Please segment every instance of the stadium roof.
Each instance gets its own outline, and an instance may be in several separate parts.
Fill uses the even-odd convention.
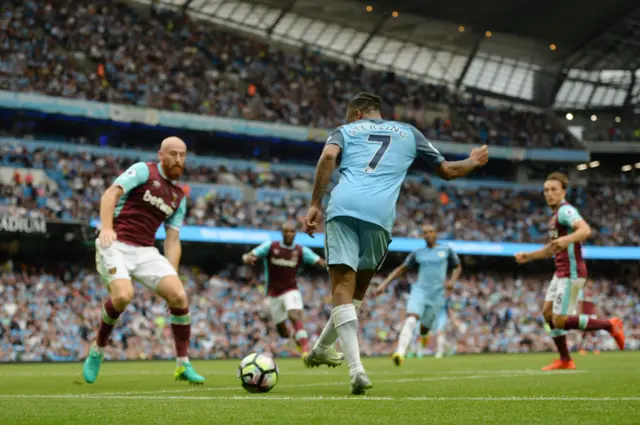
[[[416,78],[474,88],[541,106],[555,105],[562,108],[619,107],[628,103],[640,103],[640,71],[636,79],[636,72],[640,67],[640,2],[633,0],[462,0],[433,1],[422,0],[160,0],[165,4],[180,6],[201,17],[289,44],[316,46],[325,54],[347,60],[356,60],[371,68],[392,69]]]

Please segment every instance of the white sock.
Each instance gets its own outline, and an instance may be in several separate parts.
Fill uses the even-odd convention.
[[[446,340],[445,336],[443,332],[439,333],[438,332],[436,343],[436,353],[442,355],[444,352],[446,341]]]
[[[332,320],[339,336],[341,342],[341,346],[344,352],[349,368],[351,377],[365,371],[361,362],[358,340],[358,322],[356,308],[352,303],[335,307],[332,311]]]
[[[336,330],[332,319],[330,319],[327,323],[323,329],[319,338],[314,345],[313,349],[320,351],[325,351],[331,347],[334,344],[338,337],[338,334]],[[352,303],[355,307],[357,313],[360,309],[363,301],[354,299]]]
[[[354,299],[352,302],[356,309],[356,313],[359,313],[360,310],[363,302],[362,300],[358,300]]]
[[[398,345],[396,352],[402,356],[405,356],[409,344],[414,334],[415,329],[417,325],[417,319],[413,316],[408,316],[405,322],[399,336]]]
[[[176,362],[177,360],[177,366],[179,367],[183,365],[184,364],[189,362],[189,358],[187,357],[177,357]]]

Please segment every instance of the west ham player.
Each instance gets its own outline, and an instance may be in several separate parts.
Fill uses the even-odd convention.
[[[372,277],[384,261],[391,238],[391,232],[395,219],[395,209],[401,185],[412,162],[419,154],[442,178],[451,179],[463,176],[488,162],[488,147],[473,149],[469,159],[448,163],[415,127],[404,123],[382,120],[380,113],[382,105],[379,97],[368,93],[359,93],[350,102],[347,109],[347,124],[334,131],[328,139],[317,165],[311,203],[305,222],[305,232],[311,235],[318,229],[324,195],[339,157],[341,177],[331,194],[326,214],[325,237],[325,250],[332,282],[334,307],[331,319],[305,361],[308,367],[327,363],[327,350],[338,336],[350,369],[352,394],[364,394],[372,385],[361,362],[358,341],[358,323],[357,312]]]
[[[265,242],[242,256],[244,263],[254,265],[260,257],[264,260],[264,269],[271,320],[275,323],[279,335],[284,338],[291,338],[291,333],[287,322],[287,318],[292,322],[294,329],[294,337],[299,350],[304,358],[309,352],[308,334],[304,328],[303,315],[303,300],[296,281],[297,272],[303,264],[315,265],[326,269],[326,261],[306,247],[295,244],[296,226],[294,222],[285,222],[282,227],[282,242]],[[332,353],[332,366],[339,366],[343,360],[342,354]]]
[[[459,258],[450,247],[436,244],[437,232],[433,225],[423,225],[423,233],[427,246],[414,252],[383,281],[377,289],[375,295],[382,295],[391,282],[405,274],[410,269],[419,268],[417,281],[412,286],[406,309],[407,317],[400,333],[396,352],[391,357],[396,366],[402,365],[408,348],[414,335],[419,320],[421,327],[421,335],[426,336],[430,330],[435,328],[437,316],[442,314],[445,306],[445,291],[452,289],[460,275],[462,268]],[[439,335],[437,342],[441,350],[444,342]],[[452,269],[451,277],[447,281],[447,273],[448,269]]]
[[[576,314],[576,309],[578,294],[585,284],[587,275],[587,268],[583,258],[581,244],[591,235],[591,228],[572,205],[566,202],[566,192],[569,182],[567,177],[563,173],[554,172],[548,176],[544,184],[544,195],[547,203],[553,212],[549,225],[549,235],[552,241],[541,249],[532,252],[515,254],[517,263],[524,263],[535,260],[554,257],[556,271],[547,291],[543,308],[543,315],[551,330],[551,335],[561,357],[542,370],[575,369],[575,365],[570,356],[566,340],[566,331],[573,329],[590,330],[606,330],[612,335],[620,349],[624,349],[625,340],[622,321],[618,318],[607,319],[598,319]]]
[[[163,140],[158,155],[159,162],[140,162],[133,165],[116,179],[103,195],[100,209],[101,229],[96,244],[96,259],[97,271],[107,286],[110,295],[105,302],[102,311],[102,320],[95,343],[92,347],[84,364],[83,375],[86,382],[91,383],[96,381],[111,333],[120,315],[131,301],[133,296],[132,278],[165,299],[169,307],[171,325],[177,356],[177,365],[174,375],[175,380],[187,381],[191,384],[202,384],[205,379],[196,372],[189,361],[188,354],[190,335],[190,318],[187,295],[177,274],[181,253],[179,233],[186,211],[186,199],[184,193],[175,183],[183,173],[187,151],[185,143],[176,136]],[[164,221],[166,230],[166,238],[164,244],[164,256],[154,247],[156,230]]]
[[[592,290],[589,282],[588,281],[584,288],[580,292],[578,298],[578,310],[581,315],[585,315],[591,318],[597,318],[596,306],[593,300]],[[585,346],[589,339],[591,339],[597,331],[583,331],[579,346],[579,353],[582,355],[588,354]],[[594,354],[599,354],[599,350],[595,348],[593,349]]]

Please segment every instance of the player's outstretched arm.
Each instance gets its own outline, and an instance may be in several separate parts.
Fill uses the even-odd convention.
[[[446,180],[451,180],[465,176],[475,169],[484,166],[488,161],[488,149],[487,144],[481,147],[472,149],[469,158],[459,161],[452,161],[454,162],[442,161],[436,169],[436,173],[442,178]]]
[[[324,268],[328,267],[326,261],[307,247],[302,247],[303,260],[304,264],[310,265],[314,265],[318,267]]]
[[[514,256],[516,260],[519,264],[523,264],[532,261],[549,258],[553,256],[554,252],[552,244],[547,244],[542,248],[538,250],[530,252],[524,252],[518,253]]]
[[[251,265],[255,265],[258,259],[267,256],[271,248],[271,241],[265,241],[265,242],[246,253],[242,257],[243,263]]]
[[[376,289],[374,293],[375,296],[378,296],[384,293],[392,281],[404,275],[408,269],[407,265],[403,263],[395,269],[393,270],[391,274],[386,277],[383,281]]]

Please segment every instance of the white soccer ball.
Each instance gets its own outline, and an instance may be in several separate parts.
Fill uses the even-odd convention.
[[[276,364],[272,357],[264,354],[252,353],[243,359],[239,366],[237,375],[241,382],[243,388],[250,393],[262,393],[267,392],[274,388],[278,381],[279,376],[279,372]]]

